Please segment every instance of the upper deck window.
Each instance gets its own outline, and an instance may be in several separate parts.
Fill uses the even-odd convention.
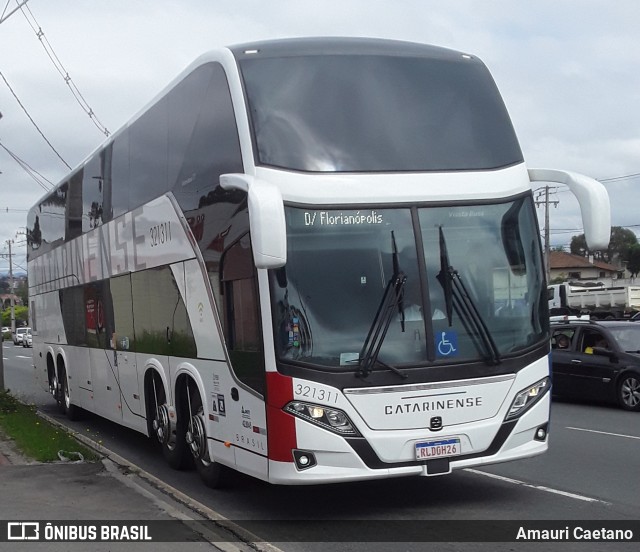
[[[247,98],[256,151],[256,163],[300,171],[323,172],[433,171],[494,169],[522,162],[522,156],[509,116],[489,72],[481,62],[468,56],[446,59],[403,55],[310,55],[271,57],[258,55],[239,60]]]

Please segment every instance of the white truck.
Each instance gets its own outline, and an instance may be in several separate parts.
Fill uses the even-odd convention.
[[[551,316],[588,314],[592,319],[603,319],[622,318],[640,310],[640,286],[630,285],[624,285],[609,287],[600,284],[585,284],[573,282],[548,285],[548,303]]]

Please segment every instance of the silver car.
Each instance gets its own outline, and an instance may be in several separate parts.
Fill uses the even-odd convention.
[[[22,343],[23,347],[32,347],[32,334],[30,328],[29,331],[25,333],[22,339]]]
[[[31,328],[25,327],[18,327],[20,328],[16,328],[16,330],[13,336],[13,341],[15,345],[22,344],[22,342],[24,335],[28,332],[30,332]]]

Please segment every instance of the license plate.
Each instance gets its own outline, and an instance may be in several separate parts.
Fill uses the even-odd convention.
[[[446,438],[440,440],[415,443],[416,456],[416,460],[426,460],[461,455],[461,446],[459,438]]]

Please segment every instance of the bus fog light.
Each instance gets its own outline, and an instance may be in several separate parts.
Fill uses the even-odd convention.
[[[298,470],[305,470],[313,467],[317,465],[317,461],[314,454],[309,451],[297,450],[295,449],[292,451],[293,455],[295,464]]]
[[[298,401],[294,401],[287,404],[283,410],[299,418],[324,428],[340,435],[349,436],[360,436],[360,434],[344,411],[324,406]]]
[[[548,433],[547,430],[547,426],[545,423],[545,426],[538,427],[535,433],[535,435],[534,439],[538,441],[545,441],[547,437]]]
[[[515,418],[519,416],[527,410],[534,404],[540,400],[548,391],[550,387],[550,381],[547,376],[529,387],[519,392],[514,399],[505,419],[507,420]]]

